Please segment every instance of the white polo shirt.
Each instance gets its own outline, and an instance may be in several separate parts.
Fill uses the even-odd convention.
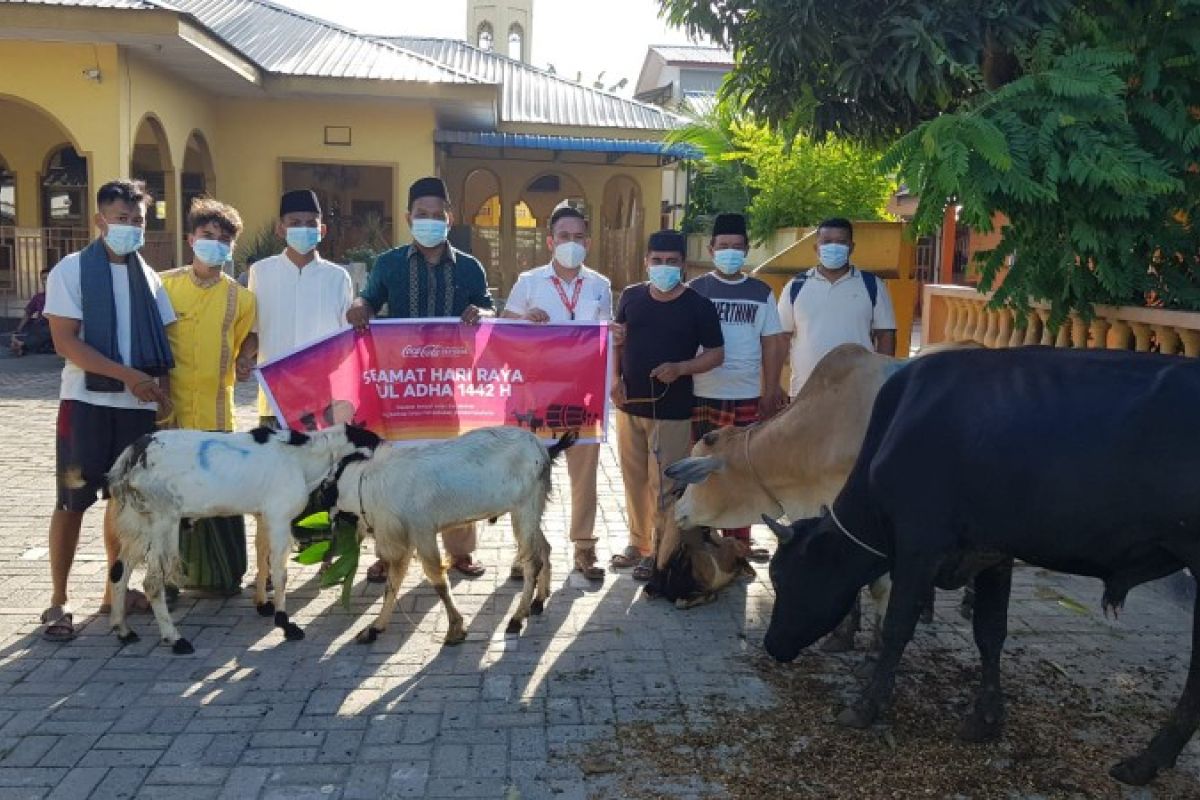
[[[342,267],[318,256],[310,263],[299,269],[283,252],[252,264],[249,272],[248,289],[255,294],[257,304],[258,362],[262,363],[286,354],[315,340],[348,327],[346,314],[353,300],[352,283],[349,273]],[[261,390],[259,396],[259,413],[264,416],[271,413]]]
[[[52,270],[46,280],[46,298],[44,314],[82,321],[81,262],[79,252],[67,255]],[[60,398],[74,400],[105,407],[145,410],[157,410],[157,404],[140,402],[128,389],[118,392],[93,392],[86,389],[86,372],[68,359],[63,366],[60,388]],[[127,266],[123,263],[109,263],[112,280],[118,347],[121,363],[128,366],[131,352],[131,324]],[[158,274],[147,264],[143,271],[164,325],[171,325],[176,318],[166,291]],[[78,337],[83,340],[83,327],[81,323]]]
[[[873,350],[872,331],[896,330],[896,323],[893,308],[885,282],[877,277],[877,297],[873,307],[861,272],[853,266],[833,284],[814,267],[805,273],[806,279],[794,302],[790,298],[794,277],[784,288],[777,303],[782,329],[792,334],[790,353],[791,376],[789,393],[793,398],[799,393],[819,361],[840,344],[856,343]]]
[[[540,308],[548,314],[551,323],[566,322],[572,320],[571,313],[563,299],[564,294],[568,303],[575,298],[576,286],[581,281],[578,298],[575,302],[574,319],[578,321],[608,321],[612,319],[612,294],[610,280],[584,265],[579,269],[577,277],[570,281],[562,281],[557,278],[552,263],[522,273],[513,287],[505,304],[505,311],[523,315],[533,308]],[[563,294],[554,285],[558,282]]]

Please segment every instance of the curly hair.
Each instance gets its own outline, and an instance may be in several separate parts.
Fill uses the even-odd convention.
[[[235,239],[243,229],[243,222],[239,213],[235,208],[211,198],[201,197],[193,200],[187,216],[187,230],[193,232],[198,228],[213,223],[217,224],[223,231]]]

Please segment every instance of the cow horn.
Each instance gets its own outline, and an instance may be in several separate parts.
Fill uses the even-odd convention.
[[[672,464],[665,470],[665,474],[673,479],[689,484],[695,484],[703,482],[710,474],[719,470],[722,465],[720,460],[711,456],[698,456],[685,458]]]
[[[792,528],[781,523],[765,514],[762,514],[762,520],[772,531],[777,536],[780,546],[786,545],[792,539],[795,534]]]

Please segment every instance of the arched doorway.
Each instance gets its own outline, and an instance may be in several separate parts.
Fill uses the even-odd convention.
[[[180,216],[180,210],[172,207],[174,184],[173,165],[165,132],[157,118],[147,114],[141,121],[136,132],[130,170],[132,179],[143,181],[154,202],[149,205],[146,220],[146,242],[141,252],[146,261],[156,269],[163,270],[176,266],[175,233],[179,226],[172,221]]]
[[[464,183],[461,198],[458,202],[457,223],[451,237],[454,246],[473,254],[485,268],[489,287],[498,287],[502,285],[501,258],[501,241],[502,205],[499,198],[500,185],[497,176],[488,169],[475,169],[469,173]]]
[[[212,158],[206,139],[200,131],[196,130],[190,134],[186,144],[180,179],[181,203],[178,217],[180,221],[179,230],[181,237],[186,241],[186,218],[192,203],[196,198],[216,195],[215,175]]]
[[[601,211],[601,236],[603,240],[603,270],[617,288],[642,280],[642,241],[645,213],[640,187],[628,176],[618,175],[609,180],[605,187]]]
[[[529,182],[521,193],[514,211],[516,225],[516,274],[528,269],[548,263],[550,255],[545,245],[550,218],[555,208],[565,202],[581,211],[585,217],[589,216],[585,195],[578,181],[566,174],[553,172],[540,175]],[[522,226],[521,204],[528,209],[527,225]]]
[[[46,160],[42,173],[40,205],[42,230],[46,265],[53,265],[70,253],[82,249],[89,242],[91,193],[89,184],[87,159],[79,154],[72,145],[63,145],[52,150]]]

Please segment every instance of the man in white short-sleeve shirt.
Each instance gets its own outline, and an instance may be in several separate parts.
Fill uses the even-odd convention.
[[[353,300],[352,280],[346,269],[322,258],[316,249],[326,232],[318,199],[313,191],[305,189],[286,192],[282,197],[276,233],[288,244],[283,252],[257,262],[249,268],[248,288],[255,294],[257,309],[256,339],[247,342],[242,351],[250,359],[256,354],[260,364],[284,355],[309,343],[347,327],[346,314]],[[261,389],[258,400],[260,424],[272,427],[279,426]]]
[[[590,243],[587,220],[579,210],[564,205],[555,210],[551,217],[547,246],[553,254],[552,263],[522,273],[510,292],[502,316],[540,324],[576,321],[609,321],[612,317],[612,294],[609,279],[583,265]],[[597,473],[600,444],[584,444],[568,448],[566,458],[572,494],[572,516],[570,537],[574,545],[574,567],[589,580],[602,581],[606,571],[596,564],[594,527],[597,503]],[[513,565],[513,577],[520,573],[520,565]]]
[[[832,218],[820,223],[814,245],[819,265],[795,277],[784,287],[778,302],[778,310],[783,330],[791,335],[790,364],[791,368],[790,395],[794,398],[801,390],[819,361],[838,345],[856,343],[885,355],[894,356],[896,343],[896,322],[889,294],[882,280],[851,265],[850,256],[854,249],[852,224],[846,219]]]
[[[67,586],[85,511],[96,501],[98,492],[107,498],[106,475],[122,451],[140,437],[155,430],[159,404],[170,405],[164,377],[172,362],[164,328],[176,319],[158,274],[136,254],[144,242],[146,208],[151,200],[140,182],[110,181],[97,191],[95,222],[101,236],[81,252],[69,254],[54,267],[47,280],[45,310],[57,353],[66,360],[61,377],[56,444],[58,494],[48,533],[52,584],[50,604],[42,616],[45,639],[65,642],[77,635],[68,603]],[[103,537],[109,567],[115,562],[118,550],[111,502],[105,512]],[[143,593],[130,590],[126,606],[147,610],[149,606]],[[101,613],[111,601],[107,569]]]

